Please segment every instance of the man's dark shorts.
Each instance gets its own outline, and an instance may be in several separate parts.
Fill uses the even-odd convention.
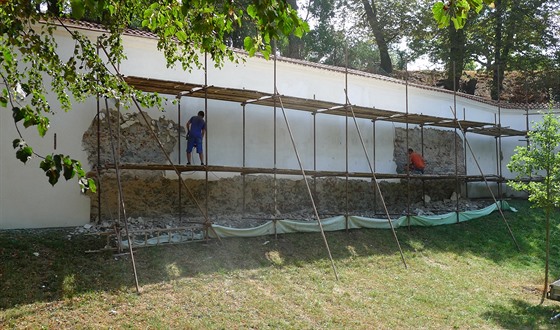
[[[193,148],[196,147],[197,151],[199,154],[203,152],[202,138],[200,137],[189,137],[188,141],[187,142],[187,153],[191,153]]]

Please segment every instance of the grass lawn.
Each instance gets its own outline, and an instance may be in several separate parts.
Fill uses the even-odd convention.
[[[0,231],[0,328],[31,329],[96,329],[103,328],[126,329],[394,329],[549,329],[560,328],[549,319],[560,311],[560,302],[548,300],[539,305],[544,277],[544,216],[542,210],[530,209],[527,201],[509,201],[519,212],[506,212],[505,216],[520,247],[518,251],[499,213],[461,224],[424,228],[401,228],[396,231],[409,268],[405,268],[393,235],[389,230],[357,230],[325,233],[340,277],[337,282],[321,235],[316,233],[294,234],[272,237],[214,240],[207,243],[194,243],[137,249],[134,255],[142,294],[137,295],[130,256],[117,256],[110,252],[84,253],[104,247],[104,240],[97,236],[68,236],[69,230]],[[553,216],[550,277],[552,281],[560,277],[560,216],[557,211]]]

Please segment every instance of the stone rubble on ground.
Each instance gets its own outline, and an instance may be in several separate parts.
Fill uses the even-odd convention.
[[[423,216],[448,213],[456,210],[458,205],[460,211],[481,209],[488,206],[493,202],[488,200],[446,199],[442,201],[425,202],[430,200],[426,194],[424,200],[410,205],[410,206],[403,205],[399,206],[391,205],[391,210],[401,209],[400,213],[392,213],[389,215],[393,218],[404,215],[410,210],[411,214]],[[313,210],[302,209],[302,210],[280,214],[276,217],[272,215],[263,213],[245,214],[234,214],[210,216],[210,221],[214,224],[228,227],[239,228],[246,228],[255,227],[263,224],[268,221],[285,219],[290,220],[315,221],[316,218]],[[158,217],[147,218],[147,217],[128,218],[128,230],[132,232],[145,230],[162,229],[171,229],[185,227],[195,224],[203,224],[205,219],[201,216],[180,219],[173,215],[165,214]],[[73,235],[88,234],[110,233],[114,231],[114,223],[106,220],[99,224],[91,223],[76,228],[72,233]],[[372,210],[361,210],[349,213],[352,215],[375,218],[387,218],[386,214],[380,210],[384,209],[380,206],[376,213]],[[323,219],[338,215],[343,215],[344,213],[326,210],[318,215]],[[124,227],[122,220],[120,227]]]

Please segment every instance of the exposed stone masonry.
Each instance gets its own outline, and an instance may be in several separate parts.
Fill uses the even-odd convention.
[[[238,176],[210,181],[190,179],[187,174],[182,175],[190,191],[181,188],[181,200],[179,200],[179,180],[166,178],[162,171],[122,170],[121,181],[127,216],[132,218],[161,219],[176,219],[180,213],[187,219],[200,220],[204,211],[208,207],[208,215],[214,223],[229,224],[242,227],[256,224],[243,218],[276,219],[310,219],[314,216],[306,186],[303,178],[285,179],[275,179],[269,175],[256,175]],[[391,215],[400,215],[416,208],[415,203],[421,203],[428,198],[435,207],[435,202],[449,200],[455,190],[455,180],[412,180],[409,184],[405,181],[379,182],[382,195],[378,194],[375,184],[369,179],[327,178],[308,178],[320,217],[344,214],[371,216],[385,214],[381,198],[383,198]],[[154,140],[149,128],[153,129],[165,148],[165,152],[170,153],[177,145],[177,126],[172,120],[148,118],[148,124],[138,113],[125,113],[120,115],[120,139],[116,139],[118,111],[110,110],[112,142],[115,146],[120,141],[118,152],[122,163],[167,163],[167,159]],[[424,154],[428,164],[427,173],[455,173],[455,156],[452,142],[455,137],[453,132],[433,129],[424,129]],[[91,195],[91,220],[97,220],[100,212],[102,221],[117,219],[119,210],[118,187],[114,170],[103,170],[99,183],[102,209],[98,211],[98,195]],[[101,114],[100,143],[101,164],[114,163],[112,154],[111,137],[106,114]],[[88,154],[88,159],[91,164],[97,163],[97,120],[94,119],[83,137],[83,145]],[[397,128],[395,134],[395,159],[399,171],[406,162],[406,130]],[[420,150],[420,129],[411,129],[408,134],[411,147]],[[461,142],[458,138],[459,155],[463,155]],[[194,200],[202,207],[201,213]]]
[[[456,164],[458,164],[457,171],[459,175],[466,174],[463,140],[460,136],[453,131],[428,128],[421,129],[417,127],[408,131],[408,145],[407,142],[407,130],[403,128],[395,128],[395,141],[394,158],[397,165],[397,173],[404,173],[404,167],[408,161],[407,149],[410,148],[423,155],[426,162],[425,174],[449,174],[454,175],[456,171]]]
[[[124,112],[120,112],[120,127],[116,124],[119,113],[112,108],[109,113],[111,118],[111,127],[109,128],[106,112],[100,113],[100,146],[101,164],[110,163],[114,163],[112,151],[114,146],[121,163],[147,163],[160,164],[167,163],[167,159],[150,132],[149,127],[154,130],[159,140],[163,145],[166,153],[171,153],[177,142],[177,126],[175,122],[167,119],[163,116],[158,119],[153,119],[146,114],[147,123],[140,113]],[[88,155],[88,160],[90,164],[97,164],[97,121],[95,118],[86,132],[84,133],[82,143]],[[184,135],[184,128],[181,126],[181,134]],[[120,139],[116,138],[120,132]]]

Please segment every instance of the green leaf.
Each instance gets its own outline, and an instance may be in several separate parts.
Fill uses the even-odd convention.
[[[82,177],[79,181],[82,191],[82,193],[84,193],[88,190],[95,194],[96,191],[96,187],[95,180],[91,178],[86,178]]]
[[[53,158],[54,166],[56,167],[57,171],[61,171],[62,169],[62,156],[58,154],[56,155],[54,155]]]
[[[13,57],[12,53],[9,48],[5,47],[7,48],[3,48],[2,52],[3,58],[3,62],[7,63],[6,64],[6,66],[11,66],[13,61]]]
[[[190,1],[186,0],[183,0],[182,2],[181,11],[182,15],[186,17],[187,16],[188,16],[190,8]]]
[[[14,139],[12,143],[14,149],[20,147],[20,145],[22,142],[22,140],[18,139]]]
[[[254,40],[250,37],[248,36],[244,38],[244,46],[245,50],[249,51],[250,49],[254,48]]]
[[[437,23],[439,28],[443,28],[448,26],[450,21],[450,18],[447,12],[448,11],[444,9],[444,4],[441,2],[437,2],[432,8],[432,10],[433,16]]]
[[[2,96],[0,96],[0,106],[5,107],[7,107],[8,101],[8,99],[6,97]]]
[[[22,109],[18,107],[14,107],[13,109],[12,107],[13,115],[12,113],[15,122],[17,123],[18,122],[25,118],[25,111]]]
[[[42,117],[39,121],[37,128],[40,136],[43,137],[44,137],[49,127],[49,119],[46,117]]]
[[[82,168],[80,163],[76,161],[76,163],[74,165],[75,170],[79,177],[84,177],[86,175],[84,170]]]
[[[38,120],[36,115],[31,113],[25,113],[25,116],[23,125],[26,129],[27,128],[31,126],[37,125],[39,121]]]
[[[65,164],[65,165],[63,168],[63,175],[66,180],[69,180],[74,177],[75,173],[73,166],[69,166]]]
[[[481,0],[470,0],[468,1],[471,8],[477,13],[479,13],[482,9],[484,7],[483,5],[483,1]]]
[[[46,171],[46,176],[48,176],[49,180],[48,178],[49,183],[53,186],[57,183],[60,176],[60,174],[56,169],[52,169],[52,167],[50,170]]]
[[[41,160],[40,167],[41,169],[46,172],[47,171],[51,168],[53,163],[52,162],[52,157],[53,156],[49,155],[42,161]]]
[[[252,4],[247,7],[247,11],[248,15],[252,18],[255,18],[257,15],[257,9],[255,5]]]
[[[452,17],[451,20],[453,23],[456,30],[458,30],[462,28],[464,24],[462,22],[464,21],[457,17]]]
[[[25,83],[21,83],[20,86],[22,90],[23,90],[26,95],[28,95],[32,93],[32,91],[29,85],[30,84]]]
[[[72,0],[70,1],[71,5],[71,17],[75,19],[80,19],[84,16],[85,12],[85,5],[83,1],[81,0]]]
[[[31,147],[27,146],[25,146],[16,151],[16,158],[20,160],[21,162],[25,163],[31,158],[32,154],[33,151]]]
[[[89,190],[94,193],[95,193],[97,189],[96,188],[95,180],[91,178],[89,178],[87,179]]]
[[[295,29],[294,34],[297,37],[302,38],[304,34],[304,33],[309,31],[309,25],[305,21],[304,24],[300,26],[299,26]]]
[[[266,60],[269,60],[272,53],[272,49],[270,45],[268,43],[268,45],[264,47],[265,48],[261,50],[261,53]]]

